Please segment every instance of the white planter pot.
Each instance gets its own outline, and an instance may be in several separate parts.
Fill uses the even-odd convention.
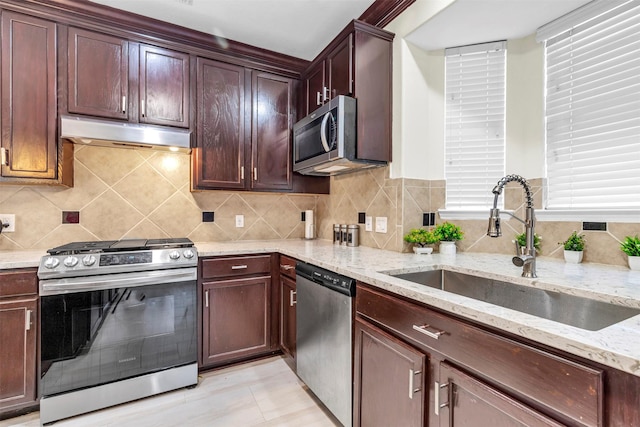
[[[564,258],[567,263],[575,263],[573,264],[581,263],[583,258],[583,251],[574,251],[564,250]]]
[[[431,254],[433,251],[433,247],[424,247],[414,246],[413,249],[414,253],[419,254]]]
[[[440,243],[439,250],[440,254],[447,255],[455,255],[456,253],[456,242],[446,241],[441,241]]]
[[[640,271],[640,256],[628,256],[628,262],[630,269],[636,271]]]

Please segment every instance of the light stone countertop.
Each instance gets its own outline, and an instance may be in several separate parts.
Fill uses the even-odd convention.
[[[621,267],[593,264],[567,264],[561,261],[540,256],[537,261],[538,279],[521,278],[521,269],[512,264],[510,255],[494,254],[460,253],[453,256],[408,254],[363,247],[353,248],[333,245],[329,240],[268,240],[263,241],[213,242],[195,243],[200,257],[225,255],[278,252],[359,280],[388,291],[422,302],[467,319],[499,329],[635,375],[640,377],[640,314],[598,331],[590,331],[552,321],[389,276],[383,272],[408,272],[439,268],[605,301],[640,309],[640,273]],[[18,251],[14,252],[0,252],[0,269],[36,267],[45,251]]]

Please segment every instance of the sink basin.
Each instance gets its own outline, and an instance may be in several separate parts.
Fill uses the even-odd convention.
[[[387,273],[392,276],[416,283],[500,306],[587,330],[596,331],[634,316],[640,313],[640,309],[631,308],[577,296],[539,289],[496,280],[479,277],[462,273],[443,270],[430,270],[417,272],[399,274]]]

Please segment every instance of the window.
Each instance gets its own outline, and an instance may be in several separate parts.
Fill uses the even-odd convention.
[[[505,118],[506,42],[494,42],[485,44],[446,49],[445,54],[446,77],[445,88],[446,127],[445,134],[445,155],[446,209],[457,210],[485,209],[492,206],[494,195],[490,192],[505,172]]]
[[[547,209],[640,209],[640,3],[636,0],[597,0],[538,30],[538,39],[545,40],[546,72],[546,141]]]

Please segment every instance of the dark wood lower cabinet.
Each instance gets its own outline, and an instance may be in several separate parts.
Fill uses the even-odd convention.
[[[280,281],[280,347],[286,356],[295,361],[296,341],[296,281],[288,277],[281,276]]]
[[[440,365],[440,380],[434,388],[434,393],[439,393],[436,402],[439,419],[439,427],[518,426],[547,426],[560,427],[564,425],[536,411],[505,394],[487,385],[447,363],[443,361]]]
[[[35,268],[0,272],[0,418],[18,413],[36,405],[37,401],[37,359],[38,313],[37,279]]]
[[[385,427],[389,426],[420,427],[425,425],[425,402],[428,389],[424,387],[427,383],[426,355],[368,323],[360,319],[356,319],[355,326],[354,373],[354,393],[355,397],[354,426],[360,427]]]
[[[354,421],[356,426],[399,425],[417,425],[409,415],[412,411],[407,405],[410,357],[426,356],[423,378],[414,377],[414,386],[423,390],[423,423],[430,427],[566,426],[579,427],[617,427],[640,426],[640,377],[633,375],[500,331],[459,318],[427,305],[411,301],[359,282],[356,294],[356,316],[354,360]],[[393,414],[400,422],[385,422],[387,414]],[[424,380],[426,385],[415,386]]]
[[[203,283],[202,289],[203,307],[203,324],[202,361],[203,365],[219,365],[224,363],[249,357],[255,355],[269,352],[272,348],[271,341],[271,281],[270,277],[258,277],[240,278]]]

